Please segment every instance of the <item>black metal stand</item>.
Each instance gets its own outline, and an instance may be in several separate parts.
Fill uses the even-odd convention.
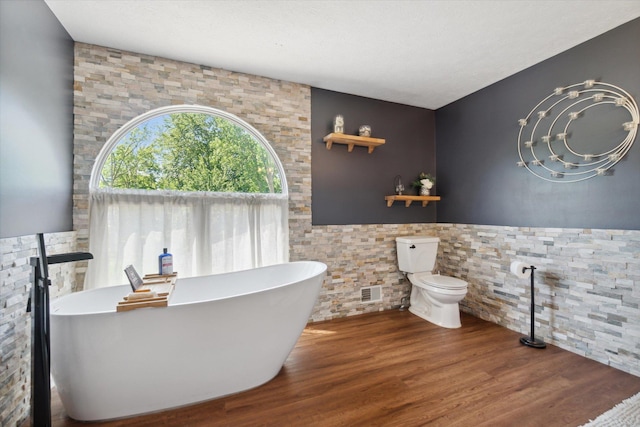
[[[534,272],[537,267],[532,266],[528,267],[523,267],[522,272],[524,273],[527,269],[531,270],[531,307],[530,312],[531,320],[531,329],[530,336],[520,338],[520,342],[524,345],[535,348],[541,349],[546,348],[546,344],[541,340],[535,338],[534,330],[535,324],[535,313],[534,290]]]
[[[70,253],[50,256],[46,256],[43,233],[37,234],[39,257],[30,257],[30,264],[33,268],[33,284],[30,297],[27,306],[27,312],[31,312],[32,321],[31,384],[31,426],[51,427],[51,403],[50,364],[49,306],[49,287],[51,283],[48,276],[48,265],[53,264],[92,259],[92,254],[85,252]]]

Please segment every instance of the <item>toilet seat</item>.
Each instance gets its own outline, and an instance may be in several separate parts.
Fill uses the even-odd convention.
[[[449,290],[466,290],[467,286],[467,282],[456,278],[447,276],[435,275],[429,272],[423,272],[421,273],[417,273],[413,275],[416,284],[421,285],[425,285],[440,289]]]

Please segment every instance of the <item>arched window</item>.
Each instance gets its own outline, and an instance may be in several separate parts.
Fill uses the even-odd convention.
[[[208,107],[181,105],[156,109],[134,119],[117,131],[105,145],[96,160],[90,181],[90,217],[89,246],[94,258],[87,271],[85,289],[125,283],[124,268],[130,264],[143,274],[157,272],[157,257],[165,246],[174,256],[174,268],[182,278],[257,267],[288,261],[288,202],[286,178],[281,163],[267,140],[254,128],[234,115]]]

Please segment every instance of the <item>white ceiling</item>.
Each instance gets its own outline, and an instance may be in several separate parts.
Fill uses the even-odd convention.
[[[315,87],[432,109],[443,106],[640,16],[640,0],[475,0],[290,0],[44,0],[75,41],[99,45],[311,85]]]

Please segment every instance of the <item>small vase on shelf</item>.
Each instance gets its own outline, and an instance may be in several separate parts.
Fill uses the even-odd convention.
[[[417,195],[421,196],[430,196],[430,191],[435,183],[435,179],[430,175],[423,172],[419,174],[418,179],[411,184],[418,189]]]

